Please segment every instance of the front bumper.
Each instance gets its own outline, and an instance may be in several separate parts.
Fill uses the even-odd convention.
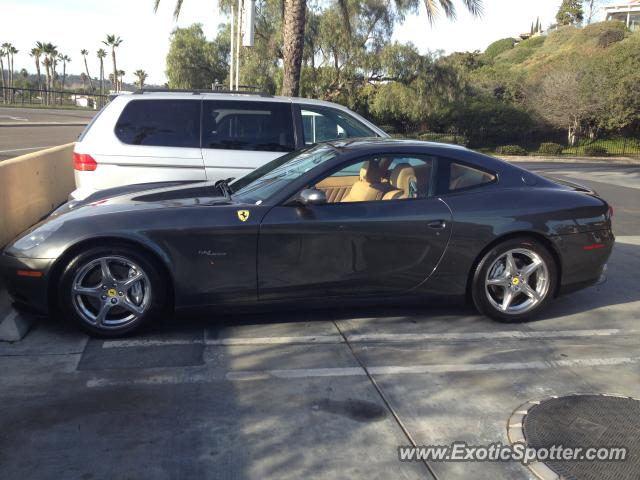
[[[53,259],[42,259],[20,258],[11,256],[4,253],[0,257],[0,276],[10,295],[17,303],[24,305],[34,310],[39,313],[46,314],[49,312],[49,306],[48,287],[50,270],[53,263]]]

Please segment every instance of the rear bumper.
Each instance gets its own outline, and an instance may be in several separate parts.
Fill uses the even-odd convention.
[[[556,246],[559,251],[562,262],[561,275],[559,293],[567,293],[581,289],[597,283],[603,274],[615,242],[615,238],[611,230],[601,230],[597,231],[559,236],[556,240]]]
[[[48,284],[50,269],[54,259],[41,259],[19,258],[10,256],[3,253],[0,257],[0,275],[11,297],[18,303],[28,307],[38,313],[47,314],[49,309]]]

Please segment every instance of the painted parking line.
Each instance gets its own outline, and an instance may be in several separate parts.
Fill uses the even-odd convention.
[[[640,335],[640,330],[606,329],[586,329],[584,330],[545,331],[506,331],[484,332],[444,333],[422,333],[400,334],[385,333],[377,334],[347,334],[348,340],[353,343],[402,342],[433,341],[472,341],[502,339],[555,339],[600,337],[622,335]],[[344,339],[338,335],[312,336],[241,337],[212,339],[177,339],[155,340],[151,339],[127,340],[108,340],[103,342],[102,348],[137,348],[182,345],[203,344],[210,346],[274,345],[317,344],[335,344],[344,343]]]
[[[613,358],[601,358],[569,359],[542,361],[465,364],[444,364],[401,366],[376,366],[367,368],[370,374],[375,375],[440,374],[447,373],[482,372],[517,370],[541,370],[557,368],[582,367],[616,366],[640,363],[640,357],[615,357]],[[227,380],[249,380],[274,378],[283,379],[294,379],[324,377],[351,376],[366,376],[365,370],[359,367],[341,368],[281,369],[259,371],[233,371],[226,374]]]
[[[276,379],[288,379],[292,380],[312,378],[361,377],[367,376],[367,372],[362,367],[342,367],[338,368],[278,369],[266,370],[247,370],[229,371],[225,373],[180,371],[173,373],[154,374],[132,379],[120,379],[104,377],[93,377],[86,381],[87,388],[94,388],[130,385],[168,385],[209,383],[222,380],[233,381],[250,381]],[[538,370],[547,370],[559,368],[588,368],[633,365],[640,363],[640,357],[613,357],[611,358],[598,358],[568,359],[541,361],[464,364],[443,364],[403,366],[376,366],[366,368],[371,375],[419,375],[503,371]]]
[[[333,344],[342,343],[345,341],[338,335],[316,336],[289,336],[267,337],[244,337],[212,339],[208,338],[204,340],[200,339],[184,340],[180,339],[172,340],[117,340],[105,341],[102,346],[104,348],[121,348],[144,347],[152,347],[173,345],[202,344],[213,346],[267,345],[315,344]]]
[[[502,339],[554,339],[588,337],[593,337],[640,334],[640,330],[604,329],[593,329],[587,330],[545,331],[507,331],[485,332],[443,333],[382,334],[346,334],[349,341],[353,343],[380,342],[402,342],[425,341],[468,341]]]

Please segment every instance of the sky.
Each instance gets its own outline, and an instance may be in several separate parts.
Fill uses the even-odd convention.
[[[165,61],[169,46],[169,34],[176,26],[185,27],[197,22],[202,23],[207,38],[212,39],[216,35],[218,24],[230,21],[218,12],[216,0],[184,0],[179,20],[175,22],[172,14],[175,0],[161,0],[158,12],[153,13],[153,0],[111,0],[107,2],[94,0],[0,0],[3,21],[0,31],[0,43],[11,42],[19,51],[14,60],[16,71],[25,68],[30,72],[35,72],[35,66],[29,52],[37,41],[50,42],[57,46],[59,51],[71,57],[72,61],[67,67],[68,72],[78,74],[85,69],[80,51],[84,48],[90,51],[88,60],[91,77],[98,75],[98,61],[95,55],[97,49],[106,47],[102,43],[107,34],[116,34],[124,40],[117,50],[118,69],[125,70],[125,82],[133,83],[133,72],[138,69],[144,69],[149,75],[147,84],[165,84]],[[458,18],[455,23],[442,18],[432,27],[427,23],[423,7],[418,15],[407,17],[403,25],[395,28],[394,39],[415,44],[423,54],[430,50],[442,50],[446,52],[483,50],[495,40],[528,32],[533,21],[539,16],[544,27],[553,22],[561,0],[484,0],[484,14],[482,20],[475,19],[466,12],[460,0],[456,0]],[[108,73],[112,67],[109,56],[105,69]]]

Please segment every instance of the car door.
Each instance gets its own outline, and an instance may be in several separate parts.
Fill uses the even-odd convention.
[[[218,100],[212,99],[203,101],[202,120],[202,153],[207,179],[211,181],[232,178],[240,178],[258,167],[295,149],[295,138],[292,105],[286,102],[237,100]]]
[[[382,294],[392,295],[408,291],[428,278],[446,249],[451,230],[451,215],[447,206],[429,193],[435,158],[402,155],[393,157],[361,159],[342,166],[337,171],[315,181],[314,185],[319,189],[336,184],[343,188],[350,177],[352,181],[349,193],[336,195],[326,192],[331,203],[304,206],[290,202],[274,207],[266,215],[261,223],[258,244],[258,292],[260,300],[313,297]],[[412,180],[398,186],[399,176],[394,173],[406,168],[407,164],[413,172]],[[363,166],[372,162],[387,165],[374,175],[367,171],[363,172]]]

